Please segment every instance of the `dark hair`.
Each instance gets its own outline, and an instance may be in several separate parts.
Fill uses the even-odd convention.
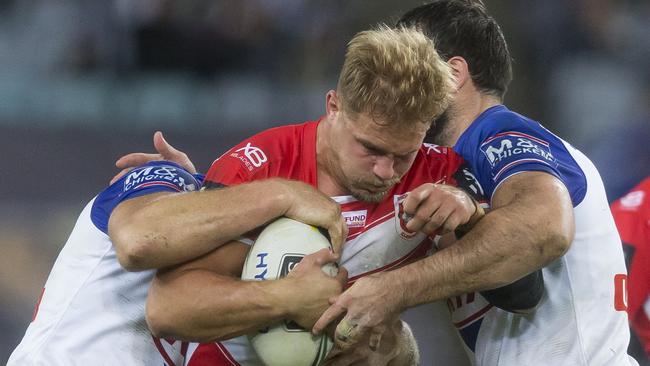
[[[503,34],[498,24],[492,17],[488,15],[485,7],[480,0],[435,0],[428,4],[417,7],[404,14],[398,22],[396,26],[416,27],[434,41],[436,49],[445,61],[457,55],[467,60],[470,75],[477,88],[483,92],[502,98],[512,78],[511,57]]]

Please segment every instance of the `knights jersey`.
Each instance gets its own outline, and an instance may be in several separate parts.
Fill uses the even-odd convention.
[[[157,365],[178,366],[183,365],[189,344],[180,342],[153,338],[145,321],[145,302],[149,285],[155,274],[154,270],[128,272],[121,267],[117,259],[115,250],[108,235],[108,220],[113,210],[119,203],[132,198],[159,192],[181,192],[198,190],[202,177],[192,175],[172,162],[151,162],[135,169],[107,188],[90,201],[80,215],[65,245],[61,251],[48,277],[33,317],[24,337],[12,354],[8,362],[8,366],[51,365]]]
[[[564,182],[573,202],[575,222],[575,237],[567,253],[543,268],[545,294],[536,310],[528,316],[510,313],[489,305],[479,294],[468,294],[449,301],[452,317],[477,365],[591,365],[637,365],[627,354],[629,331],[625,309],[625,287],[626,271],[620,240],[607,201],[603,184],[598,171],[585,155],[544,128],[540,124],[499,105],[484,111],[461,135],[454,148],[468,163],[488,197],[492,197],[499,185],[513,175],[531,171],[547,172]]]
[[[646,353],[650,356],[650,177],[648,177],[623,197],[613,203],[611,207],[624,247],[629,274],[628,293],[628,312],[632,326],[644,347]]]
[[[480,193],[480,188],[469,171],[464,167],[462,159],[450,149],[425,143],[419,150],[411,168],[396,186],[391,189],[382,202],[375,204],[358,201],[351,196],[331,197],[340,204],[349,229],[348,237],[342,251],[341,264],[348,270],[350,283],[365,275],[398,267],[423,257],[432,249],[434,238],[421,233],[408,231],[400,214],[402,209],[401,202],[406,193],[425,183],[440,183],[462,186],[473,192]],[[230,186],[252,181],[276,177],[302,181],[317,188],[316,135],[318,120],[296,125],[289,125],[268,130],[245,140],[228,151],[213,163],[206,176],[206,186]],[[218,351],[213,344],[196,346],[206,365],[211,355],[203,347],[208,347],[214,352]],[[239,355],[235,350],[229,354],[241,365],[254,365],[258,364]],[[212,363],[212,365],[233,365],[234,363]],[[188,356],[193,366],[194,356]]]

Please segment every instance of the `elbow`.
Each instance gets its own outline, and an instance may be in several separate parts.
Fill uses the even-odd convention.
[[[575,230],[575,220],[572,206],[568,198],[556,204],[548,204],[538,209],[536,217],[531,217],[530,224],[532,225],[531,230],[532,235],[530,236],[535,244],[534,246],[537,252],[537,264],[543,266],[547,265],[564,255],[570,248],[574,238]]]
[[[145,319],[148,327],[152,335],[157,338],[171,338],[179,340],[185,340],[184,333],[182,327],[182,323],[175,320],[180,318],[175,312],[166,306],[150,294],[147,300],[145,308]]]
[[[539,245],[538,249],[544,266],[561,257],[570,249],[574,236],[574,227],[573,220],[570,220],[570,223],[562,223],[554,226],[554,229],[547,230],[542,240],[538,241]]]
[[[149,293],[145,308],[145,320],[151,334],[157,338],[171,338],[176,340],[203,343],[208,343],[228,339],[233,337],[222,337],[206,330],[200,325],[194,323],[193,314],[182,311],[182,306],[177,306],[164,301],[160,297],[162,294]]]
[[[117,256],[117,260],[124,269],[130,272],[137,272],[152,268],[147,265],[147,257],[148,259],[151,245],[131,235],[120,235],[118,240],[113,239],[113,243]]]
[[[118,261],[123,268],[128,271],[133,272],[145,270],[153,268],[147,259],[152,258],[151,251],[152,253],[153,244],[146,236],[140,235],[130,228],[126,227],[116,230],[108,231],[115,249]]]
[[[156,310],[150,310],[148,305],[145,315],[145,319],[150,332],[155,338],[171,338],[177,340],[204,343],[208,343],[228,339],[225,337],[220,337],[208,336],[208,335],[196,330],[193,331],[187,327],[187,325],[175,320],[169,313]]]
[[[149,307],[149,303],[145,313],[145,317],[147,325],[152,335],[157,338],[173,338],[173,326],[171,326],[168,320],[164,315],[157,311],[152,311]]]
[[[152,301],[148,300],[145,312],[145,319],[152,335],[157,338],[169,338],[180,339],[178,330],[176,332],[176,325],[173,321],[173,317],[169,312],[165,311],[158,305],[153,305]]]

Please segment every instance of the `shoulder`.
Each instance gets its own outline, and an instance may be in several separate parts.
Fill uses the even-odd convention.
[[[553,175],[565,184],[571,195],[575,207],[584,199],[587,185],[587,179],[583,170],[576,160],[577,151],[536,121],[509,110],[504,106],[496,106],[487,110],[474,121],[461,136],[454,147],[468,162],[477,174],[489,197],[503,181],[516,174],[531,171],[542,171]]]
[[[282,171],[284,166],[290,166],[292,162],[300,158],[305,144],[314,144],[309,136],[314,136],[318,122],[312,121],[299,124],[282,126],[269,129],[245,139],[233,147],[213,162],[206,176],[206,181],[226,185],[238,184],[252,179],[267,178],[275,172]]]
[[[509,110],[503,106],[498,106],[486,111],[473,122],[469,127],[461,136],[455,146],[460,151],[480,147],[480,150],[484,152],[508,146],[521,141],[526,141],[533,145],[538,144],[542,146],[549,146],[549,139],[556,139],[558,138],[536,121],[515,112]]]
[[[91,211],[91,218],[94,224],[106,234],[108,226],[108,220],[114,208],[122,202],[126,200],[145,195],[162,192],[178,192],[195,191],[200,188],[201,182],[200,177],[193,175],[177,164],[166,161],[153,161],[135,168],[99,193],[94,202]]]

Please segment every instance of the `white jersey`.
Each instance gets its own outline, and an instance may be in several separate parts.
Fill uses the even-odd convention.
[[[170,340],[154,339],[148,330],[145,320],[145,302],[149,285],[156,271],[126,272],[118,262],[115,250],[107,234],[108,219],[114,207],[125,199],[162,191],[188,191],[198,189],[199,183],[193,176],[174,164],[165,162],[153,162],[136,169],[102,192],[88,204],[80,215],[70,236],[58,257],[47,280],[32,322],[29,326],[24,337],[9,359],[8,366],[46,365],[50,366],[93,365],[182,365],[189,344]]]
[[[517,315],[494,307],[478,294],[464,295],[449,301],[453,319],[478,366],[517,365],[625,366],[638,364],[627,353],[629,338],[628,318],[625,309],[625,285],[626,271],[620,240],[608,204],[603,184],[598,172],[586,156],[536,123],[501,106],[496,106],[484,112],[461,136],[454,148],[468,161],[488,196],[492,195],[499,185],[509,177],[526,171],[542,171],[554,175],[566,185],[574,205],[575,236],[568,253],[542,269],[546,292],[538,308],[530,315]]]

